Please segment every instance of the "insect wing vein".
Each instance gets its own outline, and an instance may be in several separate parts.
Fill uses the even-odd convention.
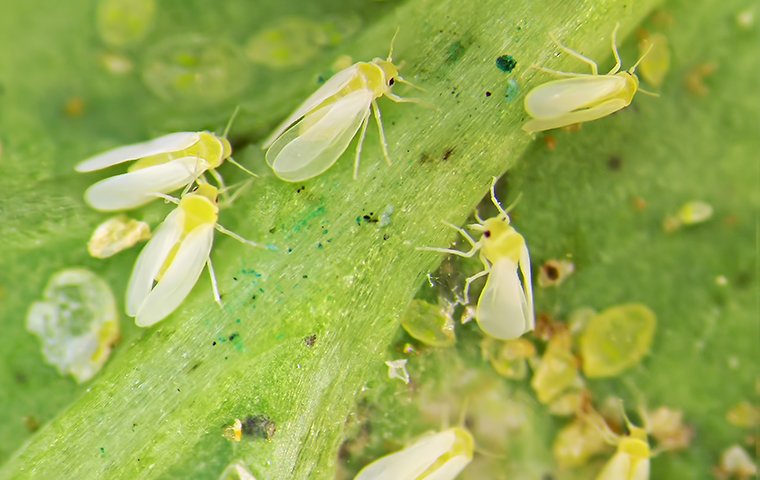
[[[107,178],[90,186],[85,193],[85,200],[92,207],[98,210],[105,211],[125,210],[138,207],[156,199],[155,192],[167,193],[186,185],[194,180],[197,176],[208,168],[206,161],[196,157],[183,157],[168,162]]]
[[[287,119],[282,122],[266,140],[263,144],[263,148],[268,148],[294,123],[318,106],[324,101],[338,92],[350,82],[358,72],[357,65],[352,65],[334,75],[302,103]]]
[[[360,471],[355,480],[415,480],[422,474],[440,457],[450,450],[454,443],[456,437],[452,431],[449,430],[424,437],[412,445],[400,451],[381,458],[370,464]]]
[[[181,237],[184,220],[184,212],[179,209],[174,209],[156,230],[152,238],[143,249],[137,259],[128,284],[126,298],[126,310],[129,316],[135,316],[151,290],[155,279],[171,251]]]
[[[118,147],[86,159],[75,166],[75,170],[79,172],[88,172],[102,169],[113,165],[154,155],[182,150],[191,146],[199,140],[199,132],[176,132],[145,142]]]
[[[273,144],[267,155],[272,155],[271,167],[280,178],[289,181],[299,181],[314,177],[328,169],[340,156],[345,151],[366,117],[370,114],[370,106],[373,96],[371,90],[359,90],[344,97],[332,104],[325,106],[326,112],[317,111],[313,114],[322,116],[304,131],[300,131],[301,124],[306,118],[292,127]]]
[[[136,321],[138,326],[150,326],[163,319],[176,309],[188,295],[197,281],[209,256],[213,241],[214,225],[209,223],[200,225],[187,234],[181,243],[176,255],[160,280],[148,295],[138,311]]]

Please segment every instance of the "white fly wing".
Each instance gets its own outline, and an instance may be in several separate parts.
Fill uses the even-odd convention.
[[[503,258],[492,265],[488,278],[478,302],[476,313],[476,319],[481,329],[487,334],[495,338],[504,340],[518,338],[528,330],[529,321],[527,317],[529,307],[517,271],[518,265],[508,258]]]
[[[356,75],[358,71],[357,63],[347,68],[338,72],[329,79],[300,105],[296,110],[277,127],[264,142],[261,147],[265,149],[272,145],[290,126],[318,106],[328,98],[334,95],[349,83]]]
[[[88,205],[97,210],[106,211],[128,210],[139,207],[156,199],[155,193],[169,193],[190,183],[208,168],[207,162],[199,157],[183,157],[167,162],[107,178],[90,186],[85,193],[85,200]]]
[[[533,133],[575,124],[594,120],[602,118],[626,107],[628,104],[625,100],[618,98],[613,98],[594,107],[587,109],[565,114],[552,118],[543,118],[530,120],[523,125],[523,130],[529,133]]]
[[[178,132],[156,138],[150,141],[118,147],[89,158],[79,163],[75,166],[75,170],[79,172],[88,172],[102,169],[113,165],[154,155],[182,150],[191,146],[199,140],[199,132]]]
[[[425,476],[423,480],[454,480],[461,471],[471,462],[471,458],[464,455],[457,455],[449,460],[434,471]]]
[[[162,320],[176,309],[184,300],[197,282],[210,254],[214,233],[214,224],[209,223],[198,226],[194,229],[183,239],[175,256],[161,278],[149,294],[139,309],[135,320],[137,325],[141,327],[148,327]]]
[[[155,231],[153,236],[140,253],[135,264],[128,283],[126,295],[126,311],[129,316],[134,317],[147,297],[153,287],[153,283],[161,268],[172,250],[179,240],[182,234],[185,216],[183,211],[178,208],[171,212]]]
[[[415,443],[395,453],[382,457],[363,468],[357,475],[354,480],[415,480],[422,474],[439,458],[451,449],[455,441],[455,435],[452,431],[449,430],[424,437]]]
[[[527,321],[526,325],[528,331],[535,329],[535,317],[533,301],[533,296],[530,259],[527,245],[523,242],[519,264],[520,272],[523,278],[523,283],[522,285],[525,292],[526,300],[528,309],[527,314]]]
[[[268,161],[271,155],[271,166],[277,176],[285,181],[296,182],[315,177],[329,168],[344,152],[364,121],[370,113],[371,102],[374,94],[369,90],[360,90],[350,94],[312,114],[320,117],[312,123],[312,117],[307,117],[292,127],[275,142],[267,153]],[[309,127],[300,132],[301,122],[309,120]]]
[[[617,452],[610,459],[596,478],[598,480],[648,480],[648,477],[638,477],[632,476],[632,466],[631,457],[625,453]]]
[[[547,82],[531,90],[525,98],[525,110],[533,117],[539,119],[549,118],[572,112],[596,103],[626,88],[626,79],[620,76],[610,75],[602,75],[596,76],[590,75]]]

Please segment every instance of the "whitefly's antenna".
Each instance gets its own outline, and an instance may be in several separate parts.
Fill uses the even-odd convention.
[[[240,106],[238,104],[229,119],[223,132],[223,137],[227,137],[232,125],[238,114],[240,110]]]
[[[390,62],[392,61],[392,57],[395,41],[399,32],[400,28],[401,27],[397,27],[393,36],[391,40],[390,46],[387,58],[386,60]]]

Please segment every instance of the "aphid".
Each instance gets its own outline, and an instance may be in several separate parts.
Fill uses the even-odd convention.
[[[623,416],[626,423],[628,434],[624,435],[617,434],[611,430],[604,419],[595,411],[590,413],[586,412],[581,414],[584,419],[597,427],[600,433],[609,443],[617,446],[616,451],[598,475],[595,480],[649,480],[651,451],[646,429],[633,425],[623,411]]]
[[[230,162],[251,175],[255,175],[231,158],[231,145],[225,137],[235,115],[232,116],[222,137],[209,132],[179,132],[170,134],[145,142],[119,147],[94,156],[76,165],[75,170],[79,172],[91,172],[129,161],[134,161],[126,173],[107,178],[92,185],[85,191],[85,201],[94,209],[104,211],[126,210],[136,208],[156,199],[156,193],[168,193],[189,185],[200,178],[206,171],[210,173],[220,186],[224,185],[221,176],[215,171],[225,160]]]
[[[168,196],[162,197],[178,205],[156,230],[153,237],[143,249],[138,257],[127,287],[126,310],[128,315],[134,317],[138,326],[148,327],[165,318],[181,304],[197,281],[205,264],[208,267],[215,299],[221,306],[221,301],[210,257],[210,253],[215,229],[243,243],[254,246],[260,245],[241,237],[218,224],[217,189],[211,185],[203,183],[198,185],[197,189],[178,200]]]
[[[263,148],[267,149],[266,160],[277,176],[285,181],[296,182],[312,178],[322,173],[332,166],[345,151],[356,134],[360,130],[354,161],[354,179],[358,176],[361,151],[371,111],[377,124],[384,159],[391,164],[377,100],[384,96],[395,102],[417,102],[417,100],[399,97],[390,90],[396,82],[410,84],[399,75],[398,68],[392,61],[392,45],[386,60],[376,58],[370,62],[359,62],[335,74],[307,99],[285,120],[279,125],[263,144]]]
[[[644,80],[649,84],[656,88],[660,87],[670,67],[670,52],[667,37],[660,33],[654,33],[643,39],[639,44],[639,49],[642,59],[640,63],[639,72]]]
[[[96,227],[87,245],[88,252],[92,257],[101,259],[110,257],[122,251],[131,247],[141,241],[149,239],[151,235],[150,227],[147,223],[130,218],[124,215],[118,215],[108,219]]]
[[[609,308],[589,320],[580,337],[580,347],[584,374],[590,378],[612,377],[637,364],[649,352],[656,327],[656,316],[649,308],[642,304],[625,304]]]
[[[388,368],[388,377],[391,379],[398,379],[405,383],[405,384],[409,384],[410,380],[410,376],[407,370],[407,359],[400,359],[398,360],[393,360],[385,361],[385,364]]]
[[[456,427],[434,434],[425,436],[413,444],[397,452],[384,456],[364,467],[356,476],[354,480],[413,480],[420,479],[453,480],[472,460],[474,448],[474,441],[470,432],[461,427]]]
[[[106,282],[89,270],[75,268],[60,271],[53,275],[44,290],[43,299],[32,304],[27,315],[26,324],[27,330],[39,337],[42,344],[42,352],[47,362],[55,367],[63,375],[70,374],[79,383],[89,380],[102,368],[120,334],[116,301],[110,288]]]
[[[561,44],[556,38],[551,37],[561,50],[589,65],[591,69],[591,74],[572,73],[553,70],[542,67],[533,67],[539,70],[559,76],[570,77],[547,82],[532,89],[525,97],[525,110],[533,118],[523,125],[523,130],[529,133],[538,132],[602,118],[628,106],[638,90],[649,94],[639,87],[639,80],[635,73],[636,68],[644,57],[646,53],[627,71],[620,71],[621,61],[616,44],[616,35],[619,27],[619,23],[612,32],[612,50],[617,64],[605,75],[599,75],[597,63],[587,57]]]
[[[465,252],[447,248],[423,247],[418,249],[451,254],[469,258],[478,253],[484,266],[484,270],[466,279],[464,289],[464,304],[469,303],[469,288],[473,281],[487,275],[488,278],[478,301],[475,317],[481,329],[490,336],[504,340],[516,338],[535,327],[529,253],[525,240],[510,224],[508,212],[513,208],[514,204],[504,210],[496,198],[495,193],[496,178],[494,178],[490,189],[492,202],[499,212],[498,216],[483,220],[476,216],[478,223],[469,225],[470,229],[482,233],[480,240],[476,241],[463,229],[451,224],[445,223],[459,232],[472,247],[469,251]]]

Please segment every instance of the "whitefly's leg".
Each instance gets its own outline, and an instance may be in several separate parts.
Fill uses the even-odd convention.
[[[592,75],[598,75],[598,68],[597,64],[593,60],[570,48],[566,46],[559,41],[553,33],[550,36],[553,42],[564,52],[589,65],[592,71]]]
[[[470,250],[466,252],[448,248],[432,247],[417,247],[417,250],[422,251],[432,251],[441,253],[445,253],[467,258],[474,256],[477,251],[482,247],[462,228],[447,222],[442,222],[447,226],[451,227],[459,232],[471,246]]]
[[[369,115],[366,115],[362,123],[356,149],[355,155],[353,177],[354,181],[358,178],[360,162],[361,153],[364,141],[369,120]]]
[[[489,274],[491,269],[490,265],[481,255],[481,260],[484,266],[484,270],[469,277],[465,280],[464,291],[464,303],[465,305],[469,304],[469,293],[472,282],[480,278]]]
[[[531,65],[529,68],[536,70],[553,75],[557,76],[568,77],[575,77],[582,76],[585,74],[581,74],[573,72],[567,72],[551,69],[541,66],[535,65]]]
[[[382,122],[380,111],[377,104],[376,100],[372,100],[371,108],[378,127],[378,129],[382,151],[385,160],[388,165],[392,164],[390,158],[388,151],[387,143]]]
[[[211,260],[209,255],[206,262],[208,269],[210,277],[214,298],[217,304],[221,307],[223,306],[221,299],[221,297],[219,293],[217,280],[215,274]]]
[[[622,63],[617,46],[617,42],[616,40],[617,34],[620,24],[618,22],[613,30],[611,38],[611,43],[613,55],[616,61],[615,65],[608,73],[608,75],[615,74],[620,70]]]
[[[221,233],[226,235],[242,243],[255,247],[265,248],[265,246],[253,241],[247,239],[226,228],[219,224],[215,224],[215,229]]]

